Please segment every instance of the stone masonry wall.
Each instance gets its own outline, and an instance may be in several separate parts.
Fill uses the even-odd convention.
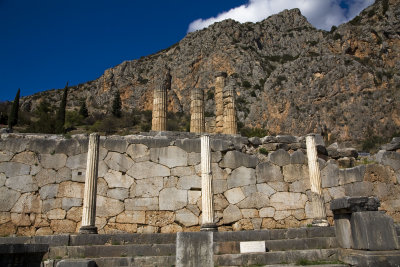
[[[152,136],[101,137],[97,205],[96,225],[101,233],[129,232],[148,233],[158,232],[199,231],[201,220],[200,140],[198,135],[164,133]],[[266,137],[261,139],[216,135],[211,137],[214,200],[216,220],[220,231],[282,228],[304,226],[312,222],[311,198],[304,138],[288,136]],[[0,235],[45,235],[77,232],[81,222],[88,138],[81,134],[68,139],[58,136],[40,135],[4,134],[0,138]],[[377,159],[380,164],[374,163],[345,169],[339,168],[335,160],[319,160],[328,219],[332,224],[332,213],[329,208],[329,203],[332,199],[346,196],[378,196],[382,203],[382,207],[396,222],[400,222],[400,153],[381,151]]]

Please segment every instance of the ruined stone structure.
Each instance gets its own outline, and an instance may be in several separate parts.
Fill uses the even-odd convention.
[[[224,120],[224,111],[223,94],[223,90],[225,86],[226,76],[227,78],[227,73],[223,72],[217,72],[215,75],[215,107],[216,123],[215,132],[218,133],[223,133],[224,127],[223,128]]]
[[[100,138],[97,133],[92,133],[89,137],[89,141],[88,150],[86,172],[84,194],[83,209],[81,227],[79,231],[81,233],[97,234],[97,227],[95,226],[96,210],[97,181],[98,175],[99,151],[99,142]]]
[[[223,114],[223,133],[226,134],[237,134],[237,123],[236,118],[235,97],[235,91],[233,86],[229,85],[224,88],[223,93],[223,109],[224,107]]]
[[[152,124],[152,131],[167,131],[167,91],[171,89],[171,76],[169,70],[165,70],[162,74],[157,83],[154,89],[153,101]]]
[[[191,115],[190,128],[190,132],[197,133],[201,133],[205,132],[205,127],[204,106],[204,93],[203,89],[199,88],[193,88],[191,91],[191,100],[190,111]]]

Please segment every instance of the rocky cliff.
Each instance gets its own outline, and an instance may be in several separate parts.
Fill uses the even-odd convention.
[[[132,109],[151,110],[153,89],[163,68],[169,68],[172,76],[172,87],[168,94],[170,112],[190,111],[190,91],[194,88],[205,89],[207,114],[213,114],[215,109],[214,94],[214,73],[218,71],[228,72],[228,83],[236,87],[237,117],[245,126],[264,128],[271,134],[290,134],[299,135],[310,132],[321,132],[332,139],[342,141],[361,140],[371,135],[390,136],[400,131],[400,2],[396,0],[377,0],[375,4],[367,8],[351,21],[328,32],[314,28],[297,9],[287,10],[257,23],[241,23],[231,20],[222,21],[202,30],[190,33],[178,43],[157,53],[135,60],[127,61],[107,70],[98,79],[71,88],[68,101],[69,107],[78,106],[80,100],[86,100],[89,112],[110,112],[114,91],[119,90],[124,110]],[[61,97],[60,89],[36,94],[23,99],[23,109],[35,109],[39,100],[45,97],[55,104]]]

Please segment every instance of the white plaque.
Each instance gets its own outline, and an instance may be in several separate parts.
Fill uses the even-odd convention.
[[[240,253],[253,253],[262,252],[266,252],[265,241],[247,241],[245,242],[240,242]]]

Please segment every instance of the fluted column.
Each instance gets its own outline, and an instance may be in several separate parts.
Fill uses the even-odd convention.
[[[78,233],[93,234],[97,234],[97,227],[95,226],[96,210],[96,204],[97,182],[98,171],[99,151],[99,136],[96,132],[89,135],[89,139],[86,173],[85,182],[84,197],[82,219],[81,227]]]
[[[167,92],[171,87],[171,76],[168,70],[163,73],[161,77],[158,81],[154,89],[153,100],[152,124],[152,131],[167,131]]]
[[[191,115],[190,128],[190,132],[198,133],[202,133],[205,132],[205,128],[204,107],[204,92],[203,90],[198,88],[194,88],[191,92],[191,104],[190,109]]]
[[[310,179],[312,200],[312,205],[314,214],[314,218],[312,224],[316,226],[329,226],[326,215],[324,200],[322,193],[322,183],[321,179],[319,166],[318,162],[316,145],[315,141],[315,137],[312,135],[308,135],[306,138],[306,142],[308,162]]]
[[[201,159],[202,181],[202,220],[201,231],[217,231],[217,227],[214,221],[213,195],[212,181],[211,162],[211,158],[210,137],[207,135],[203,135],[201,138]]]
[[[236,120],[235,101],[235,91],[233,87],[234,86],[228,86],[224,88],[223,94],[224,114],[223,119],[224,117],[223,132],[225,134],[237,134],[237,124]]]
[[[227,73],[223,72],[217,72],[215,75],[215,103],[216,109],[215,113],[216,117],[216,125],[215,129],[216,133],[222,133],[223,131],[223,126],[224,122],[223,117],[224,110],[223,97],[223,88],[225,87],[225,83],[227,75]]]

